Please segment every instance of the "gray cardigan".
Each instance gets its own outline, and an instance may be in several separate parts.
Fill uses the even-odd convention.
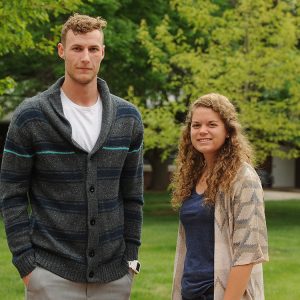
[[[60,88],[65,78],[61,78],[47,90],[32,98],[26,100],[17,108],[11,122],[6,140],[1,169],[1,194],[4,219],[8,243],[13,256],[13,262],[22,277],[28,274],[38,265],[64,278],[79,282],[108,282],[123,277],[128,271],[128,260],[137,259],[141,235],[143,194],[143,162],[142,151],[143,127],[140,114],[132,104],[111,94],[106,84],[102,79],[98,79],[98,88],[103,104],[103,112],[101,133],[92,151],[88,153],[71,139],[71,127],[63,114],[60,96]]]

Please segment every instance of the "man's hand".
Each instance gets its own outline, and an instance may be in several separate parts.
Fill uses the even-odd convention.
[[[129,269],[129,273],[133,278],[135,274],[134,272],[130,267]]]
[[[30,273],[24,277],[22,279],[24,283],[24,284],[26,287],[27,288],[29,283],[32,272]]]

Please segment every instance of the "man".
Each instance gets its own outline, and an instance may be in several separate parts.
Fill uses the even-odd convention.
[[[107,25],[104,19],[75,14],[63,25],[61,41],[58,45],[58,53],[65,63],[65,75],[47,90],[36,96],[23,102],[17,109],[11,122],[6,141],[1,169],[1,192],[3,204],[3,213],[9,247],[13,255],[13,262],[25,283],[27,300],[36,300],[61,299],[66,300],[101,299],[106,300],[129,299],[133,273],[139,272],[138,249],[140,242],[143,198],[142,194],[143,186],[142,150],[143,128],[140,115],[133,105],[111,94],[105,81],[97,77],[101,62],[104,57],[103,28]]]

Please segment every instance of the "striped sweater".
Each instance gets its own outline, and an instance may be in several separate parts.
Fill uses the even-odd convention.
[[[8,243],[13,256],[13,262],[22,277],[28,274],[38,265],[64,278],[79,282],[109,282],[122,277],[128,272],[128,260],[137,259],[141,233],[143,196],[143,162],[142,151],[143,127],[140,115],[134,106],[110,93],[105,81],[98,79],[98,88],[103,104],[102,128],[96,144],[89,154],[71,139],[71,126],[64,116],[60,96],[60,88],[65,78],[61,78],[46,91],[30,99],[25,100],[16,110],[11,122],[6,140],[1,169],[1,194],[3,214]]]

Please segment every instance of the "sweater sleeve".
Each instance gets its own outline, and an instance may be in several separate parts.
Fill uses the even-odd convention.
[[[128,261],[138,259],[138,249],[141,243],[141,231],[143,216],[142,212],[143,200],[143,126],[141,121],[137,121],[133,130],[132,138],[130,146],[123,168],[121,176],[120,186],[124,204],[124,235],[126,246],[126,257]]]
[[[265,216],[265,211],[263,195],[263,190],[258,176],[253,168],[248,165],[244,170],[243,174],[239,175],[233,203],[232,232],[233,258],[232,262],[234,266],[239,265],[243,265],[253,263],[260,263],[268,260],[268,247],[267,230]]]
[[[21,278],[29,273],[34,269],[35,265],[34,251],[30,239],[30,222],[28,213],[29,209],[29,203],[28,196],[33,159],[33,152],[30,135],[26,125],[26,110],[21,111],[19,108],[13,117],[8,131],[3,154],[1,169],[0,189],[2,205],[2,210],[7,238],[8,244],[13,256],[13,263],[19,271]]]
[[[186,258],[186,252],[185,233],[184,228],[181,222],[179,222],[178,235],[177,239],[175,256],[174,265],[173,279],[172,292],[171,299],[174,300],[182,300],[181,291],[181,280],[183,275],[185,256]]]

